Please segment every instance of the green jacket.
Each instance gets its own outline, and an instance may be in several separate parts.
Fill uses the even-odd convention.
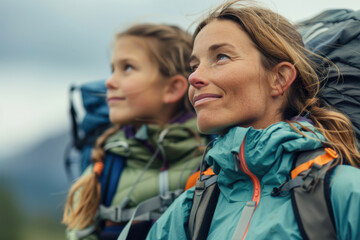
[[[246,202],[251,200],[253,193],[253,184],[250,178],[242,171],[236,172],[234,168],[233,152],[238,153],[241,145],[245,140],[245,161],[249,169],[260,180],[260,201],[251,219],[246,237],[246,239],[302,239],[293,212],[290,196],[276,197],[271,196],[272,189],[278,186],[288,178],[296,152],[317,149],[322,145],[318,138],[323,139],[322,135],[306,122],[301,123],[314,130],[317,136],[309,132],[303,132],[310,137],[306,137],[294,131],[286,122],[280,122],[262,130],[257,130],[250,128],[233,127],[225,136],[217,138],[213,147],[207,154],[207,160],[209,164],[213,165],[213,169],[218,178],[220,193],[208,235],[208,239],[232,239],[238,221]],[[360,170],[353,167],[342,165],[335,169],[331,179],[331,202],[333,207],[338,239],[360,239],[360,184],[358,184],[360,177]],[[187,224],[192,203],[194,187],[181,195],[152,227],[146,239],[187,239]],[[298,126],[299,131],[304,131]]]
[[[170,191],[178,189],[184,189],[185,184],[189,175],[199,166],[201,160],[202,150],[201,146],[207,145],[207,137],[198,134],[196,123],[196,118],[192,117],[183,123],[174,123],[161,127],[154,125],[143,125],[137,132],[134,137],[127,138],[125,132],[121,130],[109,137],[105,144],[105,148],[119,142],[118,147],[113,147],[109,149],[110,152],[120,155],[126,159],[126,165],[123,170],[119,179],[116,192],[111,203],[112,206],[119,205],[127,195],[131,200],[126,207],[131,208],[136,206],[143,201],[149,198],[159,195],[159,174],[165,163],[168,168],[168,187]],[[164,129],[167,133],[164,136],[162,143],[163,154],[159,153],[134,188],[130,196],[128,194],[138,177],[142,173],[145,166],[152,157],[157,148],[160,135],[164,133]],[[76,234],[77,230],[67,230],[67,239],[72,240],[77,240]],[[99,238],[93,234],[80,239],[85,240],[95,240]],[[91,172],[93,166],[89,166],[84,174]]]
[[[126,158],[126,166],[123,171],[120,178],[116,193],[112,201],[112,205],[120,204],[123,198],[126,197],[138,177],[142,172],[145,166],[154,153],[159,138],[161,133],[164,129],[168,130],[162,143],[166,160],[169,167],[168,171],[169,181],[169,190],[175,190],[184,187],[188,177],[200,163],[202,151],[198,146],[207,144],[204,136],[197,139],[194,134],[198,134],[196,127],[196,119],[193,118],[182,124],[175,123],[164,127],[160,127],[153,125],[144,125],[137,133],[134,138],[126,139],[124,132],[120,131],[109,138],[106,144],[119,141],[126,141],[129,145],[129,151],[126,151],[123,147],[113,148],[110,151]],[[164,164],[160,152],[153,162],[137,184],[130,197],[129,207],[134,207],[144,200],[159,194],[159,173]]]

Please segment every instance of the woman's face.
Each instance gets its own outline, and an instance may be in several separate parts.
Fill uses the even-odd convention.
[[[216,20],[211,22],[200,31],[196,37],[190,63],[193,71],[189,78],[190,85],[189,92],[189,98],[197,113],[198,123],[199,130],[204,133],[223,133],[229,128],[235,126],[240,126],[247,127],[252,126],[257,129],[261,128],[265,128],[271,124],[276,122],[271,104],[270,86],[267,80],[270,76],[270,72],[265,70],[261,62],[261,55],[248,35],[235,23],[229,20]]]
[[[156,118],[160,116],[163,103],[164,78],[160,73],[157,63],[150,57],[149,52],[145,44],[144,40],[138,37],[124,36],[118,39],[115,45],[112,61],[113,75],[106,81],[107,93],[107,100],[110,112],[109,111],[110,122],[120,124],[132,124],[148,122],[156,122]]]

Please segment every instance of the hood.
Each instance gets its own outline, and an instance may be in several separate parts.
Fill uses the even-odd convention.
[[[271,192],[272,188],[279,185],[286,180],[289,175],[296,152],[316,149],[322,146],[322,142],[324,138],[309,122],[301,122],[302,125],[309,128],[314,132],[306,132],[299,124],[294,123],[295,127],[308,137],[294,131],[288,123],[280,122],[270,126],[265,129],[258,129],[237,127],[231,128],[226,135],[217,138],[212,147],[207,154],[207,160],[210,165],[213,165],[213,170],[218,176],[218,182],[220,190],[231,200],[237,201],[238,197],[235,197],[241,193],[248,192],[250,197],[252,193],[252,183],[249,177],[240,170],[235,171],[234,153],[238,154],[242,143],[245,138],[245,160],[250,171],[258,177],[262,186],[262,190],[266,185],[266,191]]]

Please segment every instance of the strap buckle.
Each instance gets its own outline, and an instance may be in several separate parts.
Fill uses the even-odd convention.
[[[285,196],[289,194],[289,191],[287,190],[283,190],[283,187],[288,183],[288,179],[286,180],[278,187],[274,187],[272,193],[271,191],[271,196]]]
[[[319,177],[321,170],[322,166],[318,164],[314,163],[306,174],[302,177],[304,181],[302,188],[307,192],[311,191],[316,183]]]
[[[159,196],[161,204],[161,210],[164,209],[165,209],[170,206],[170,205],[183,191],[180,189],[179,189],[175,191],[169,191],[164,194]]]

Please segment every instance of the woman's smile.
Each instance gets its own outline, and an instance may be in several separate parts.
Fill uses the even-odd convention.
[[[204,93],[206,94],[200,94],[194,97],[193,102],[194,107],[200,106],[199,105],[209,101],[217,100],[217,99],[221,98],[221,95],[214,94],[208,93]]]

